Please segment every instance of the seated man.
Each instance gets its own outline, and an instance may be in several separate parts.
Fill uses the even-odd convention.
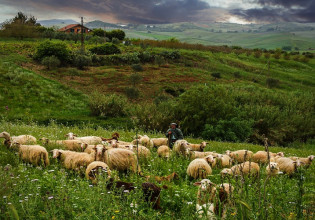
[[[173,148],[174,143],[178,140],[179,140],[183,139],[183,135],[182,131],[178,128],[177,129],[177,124],[175,123],[171,123],[169,128],[166,133],[166,137],[168,137],[169,143],[169,147],[172,148]]]

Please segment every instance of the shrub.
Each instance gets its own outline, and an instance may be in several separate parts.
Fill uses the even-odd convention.
[[[114,37],[114,39],[113,37],[111,41],[113,44],[117,44],[116,45],[120,43],[119,39]]]
[[[280,81],[278,79],[268,78],[267,77],[266,82],[267,87],[272,88],[274,88],[279,87]]]
[[[263,53],[259,50],[258,50],[254,52],[254,57],[256,58],[260,58],[262,54]]]
[[[104,55],[119,54],[121,53],[120,49],[115,45],[111,43],[106,43],[100,46],[96,46],[90,49],[91,52],[98,55]]]
[[[302,56],[300,59],[300,61],[304,63],[308,63],[309,61],[311,59],[306,56]]]
[[[76,51],[78,52],[74,52],[72,56],[72,64],[79,69],[84,69],[86,67],[91,65],[92,63],[92,56],[90,54],[86,53],[82,53],[81,51]]]
[[[121,41],[124,40],[125,36],[125,32],[121,30],[117,29],[118,30],[113,30],[110,32],[108,32],[106,33],[110,39],[115,38],[116,38]]]
[[[271,58],[270,57],[270,53],[264,53],[264,57],[267,59]]]
[[[53,56],[43,58],[41,62],[43,66],[44,64],[49,70],[54,69],[60,66],[60,61],[57,57],[53,55]]]
[[[137,88],[133,87],[127,87],[126,89],[125,87],[125,92],[126,96],[130,99],[138,99],[140,95],[140,92]]]
[[[165,64],[165,60],[162,56],[158,55],[156,55],[155,58],[155,64],[159,66],[164,65]]]
[[[140,62],[139,55],[139,53],[137,52],[133,52],[135,53],[130,53],[124,54],[119,57],[121,61],[122,62],[126,64],[136,64]]]
[[[56,57],[64,64],[68,62],[69,60],[70,55],[70,51],[68,49],[66,44],[61,42],[57,42],[45,41],[38,46],[36,52],[34,56],[34,59],[40,61],[45,57],[55,56]]]
[[[211,77],[212,76],[217,79],[220,79],[221,78],[221,74],[218,72],[214,72],[216,73],[211,73]]]
[[[89,98],[89,105],[92,115],[97,116],[106,117],[121,117],[126,116],[127,112],[126,111],[126,107],[127,99],[123,96],[115,94],[107,95],[109,94],[102,94],[95,92]]]
[[[152,62],[154,60],[154,56],[149,53],[151,52],[145,51],[143,53],[142,51],[139,55],[139,58],[141,62],[145,63],[146,62]]]
[[[55,38],[58,39],[62,40],[63,41],[67,39],[67,34],[64,32],[59,31],[57,32],[56,33]]]
[[[164,51],[160,53],[160,56],[164,57],[166,59],[175,60],[180,58],[180,55],[179,51]]]
[[[130,67],[132,67],[133,71],[138,72],[144,71],[143,70],[143,69],[142,65],[138,64],[134,64]]]
[[[135,85],[140,82],[142,78],[142,76],[140,74],[136,73],[132,74],[131,74],[129,78],[130,83],[134,84],[133,85],[133,86],[137,86]]]

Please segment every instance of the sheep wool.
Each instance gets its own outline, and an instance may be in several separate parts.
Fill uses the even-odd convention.
[[[268,153],[265,151],[259,151],[254,154],[253,153],[252,160],[254,162],[264,164],[268,163]],[[269,159],[271,160],[276,156],[282,156],[282,157],[284,156],[283,152],[274,153],[270,152],[269,153]]]
[[[93,136],[77,137],[77,135],[76,135],[71,132],[67,134],[66,133],[66,138],[67,136],[69,140],[79,140],[84,143],[91,145],[100,144],[102,143],[102,139],[101,137]]]
[[[5,138],[5,142],[8,147],[10,146],[7,144],[15,143],[15,142],[20,144],[22,145],[31,144],[35,144],[37,143],[37,139],[34,136],[30,135],[25,135],[13,136],[11,137],[9,133],[4,131],[5,132],[0,133],[0,138]]]
[[[173,149],[174,147],[174,152],[175,152],[179,155],[184,155],[184,156],[188,154],[189,153],[188,150],[189,150],[188,146],[188,142],[185,140],[177,140],[174,144]]]
[[[195,151],[199,151],[203,152],[204,149],[208,143],[209,142],[202,141],[204,142],[202,142],[199,144],[192,144],[190,143],[188,147],[189,147],[190,150]]]
[[[290,157],[290,160],[291,158],[294,162],[295,161],[299,160],[301,162],[301,166],[305,166],[305,168],[310,168],[308,167],[312,164],[312,160],[313,161],[315,157],[314,155],[311,155],[306,158],[294,157]]]
[[[295,161],[289,158],[283,157],[275,157],[275,160],[278,165],[280,171],[281,171],[286,174],[290,175],[294,174],[297,170],[297,168],[301,166],[301,161],[298,159]]]
[[[43,147],[39,145],[22,145],[19,143],[16,142],[12,144],[11,148],[17,150],[20,158],[25,162],[28,163],[32,164],[35,166],[40,166],[42,163],[44,167],[48,166],[50,164],[47,150]]]
[[[247,160],[247,162],[239,164],[234,166],[229,169],[226,168],[221,171],[221,175],[226,175],[226,174],[238,176],[239,175],[247,175],[251,174],[256,175],[259,173],[260,169],[259,165],[257,163],[253,162],[248,162]]]
[[[200,159],[196,159],[192,161],[191,162],[188,167],[186,173],[187,171],[187,175],[195,179],[201,178],[204,179],[213,172],[212,171],[210,164],[209,166],[209,163],[213,162],[213,158],[210,154],[208,157]]]
[[[251,159],[253,155],[253,152],[248,150],[241,150],[230,152],[232,151],[227,150],[226,153],[229,156],[235,161],[238,161],[236,162],[241,163],[247,161]]]
[[[216,157],[218,154],[213,152],[205,152],[193,151],[189,150],[189,153],[190,159],[204,158],[205,157],[211,155]]]
[[[168,139],[166,138],[154,138],[150,139],[152,140],[154,147],[159,147],[163,145],[168,145]]]
[[[218,167],[223,168],[227,168],[232,166],[232,160],[228,155],[222,154],[218,154],[217,157],[217,163]]]
[[[86,171],[86,177],[87,179],[92,181],[92,183],[96,184],[97,182],[98,175],[100,174],[99,172],[101,171],[105,173],[106,173],[107,177],[110,178],[111,172],[111,171],[109,167],[106,163],[98,161],[94,161],[87,166]]]
[[[157,151],[159,157],[166,158],[166,159],[170,157],[170,152],[171,152],[170,148],[166,145],[163,145],[159,147]]]

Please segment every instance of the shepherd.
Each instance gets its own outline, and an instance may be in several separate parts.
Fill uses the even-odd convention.
[[[169,146],[172,150],[174,143],[178,140],[180,140],[184,138],[183,135],[182,131],[179,129],[177,124],[175,123],[171,123],[169,128],[166,133],[166,137],[168,137],[168,140]]]

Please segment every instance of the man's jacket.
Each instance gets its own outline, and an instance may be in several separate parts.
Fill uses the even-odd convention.
[[[172,132],[171,136],[171,140],[172,139],[180,140],[184,138],[183,135],[182,131],[178,128],[173,129],[171,128],[169,129],[168,129],[166,133],[166,137],[170,137],[169,136],[168,132],[170,131]]]

